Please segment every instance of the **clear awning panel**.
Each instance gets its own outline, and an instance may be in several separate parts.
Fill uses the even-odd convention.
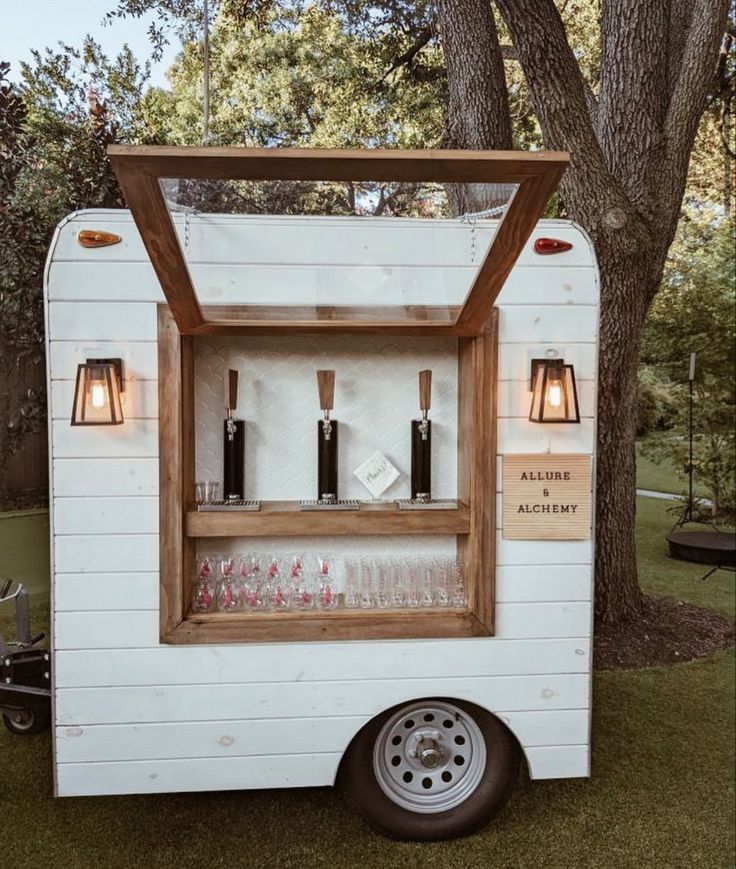
[[[176,148],[145,146],[110,146],[110,158],[179,329],[184,334],[342,331],[347,332],[383,331],[467,335],[480,334],[490,319],[493,303],[567,164],[568,155],[554,152],[409,151],[212,148]]]
[[[174,224],[200,306],[238,305],[248,307],[238,315],[282,321],[350,318],[365,321],[454,322],[490,246],[497,225],[518,187],[514,184],[442,184],[432,183],[263,181],[165,178],[160,181],[163,197]]]

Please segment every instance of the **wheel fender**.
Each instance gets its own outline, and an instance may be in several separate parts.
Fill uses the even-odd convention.
[[[339,761],[336,765],[333,776],[333,785],[337,782],[343,760],[350,747],[358,735],[377,717],[393,709],[403,706],[433,698],[454,702],[460,701],[472,704],[484,710],[500,721],[513,737],[519,746],[532,778],[534,778],[531,761],[523,744],[508,718],[491,708],[486,704],[479,702],[475,697],[446,695],[441,693],[408,696],[388,706],[377,707],[373,713],[354,729],[342,748]]]

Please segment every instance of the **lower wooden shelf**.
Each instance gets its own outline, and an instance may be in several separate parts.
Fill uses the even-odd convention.
[[[279,642],[384,639],[448,638],[492,636],[491,631],[468,609],[427,608],[420,610],[405,610],[355,611],[264,613],[226,613],[191,614],[165,637],[164,641],[170,643],[226,643]]]
[[[187,512],[185,530],[188,537],[308,536],[371,535],[469,534],[470,510],[465,504],[459,503],[457,509],[419,511],[415,510],[401,510],[393,503],[368,504],[355,511],[300,511],[298,501],[264,501],[259,512],[199,512],[192,510]]]

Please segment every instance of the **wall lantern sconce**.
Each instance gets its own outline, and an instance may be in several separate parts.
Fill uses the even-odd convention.
[[[85,363],[78,364],[71,421],[71,425],[118,425],[123,423],[121,394],[124,390],[122,366],[122,359],[87,359]]]
[[[564,363],[563,359],[555,358],[553,359],[533,359],[531,377],[532,400],[529,421],[539,423],[580,423],[580,413],[573,365]]]

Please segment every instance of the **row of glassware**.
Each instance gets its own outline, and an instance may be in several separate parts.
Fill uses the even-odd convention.
[[[198,558],[193,590],[192,608],[195,612],[286,611],[349,609],[393,609],[435,607],[465,607],[465,586],[462,566],[456,558],[437,556],[362,557],[355,559],[341,559],[328,556],[313,557],[298,555],[249,553],[240,556],[220,555],[205,555]]]

